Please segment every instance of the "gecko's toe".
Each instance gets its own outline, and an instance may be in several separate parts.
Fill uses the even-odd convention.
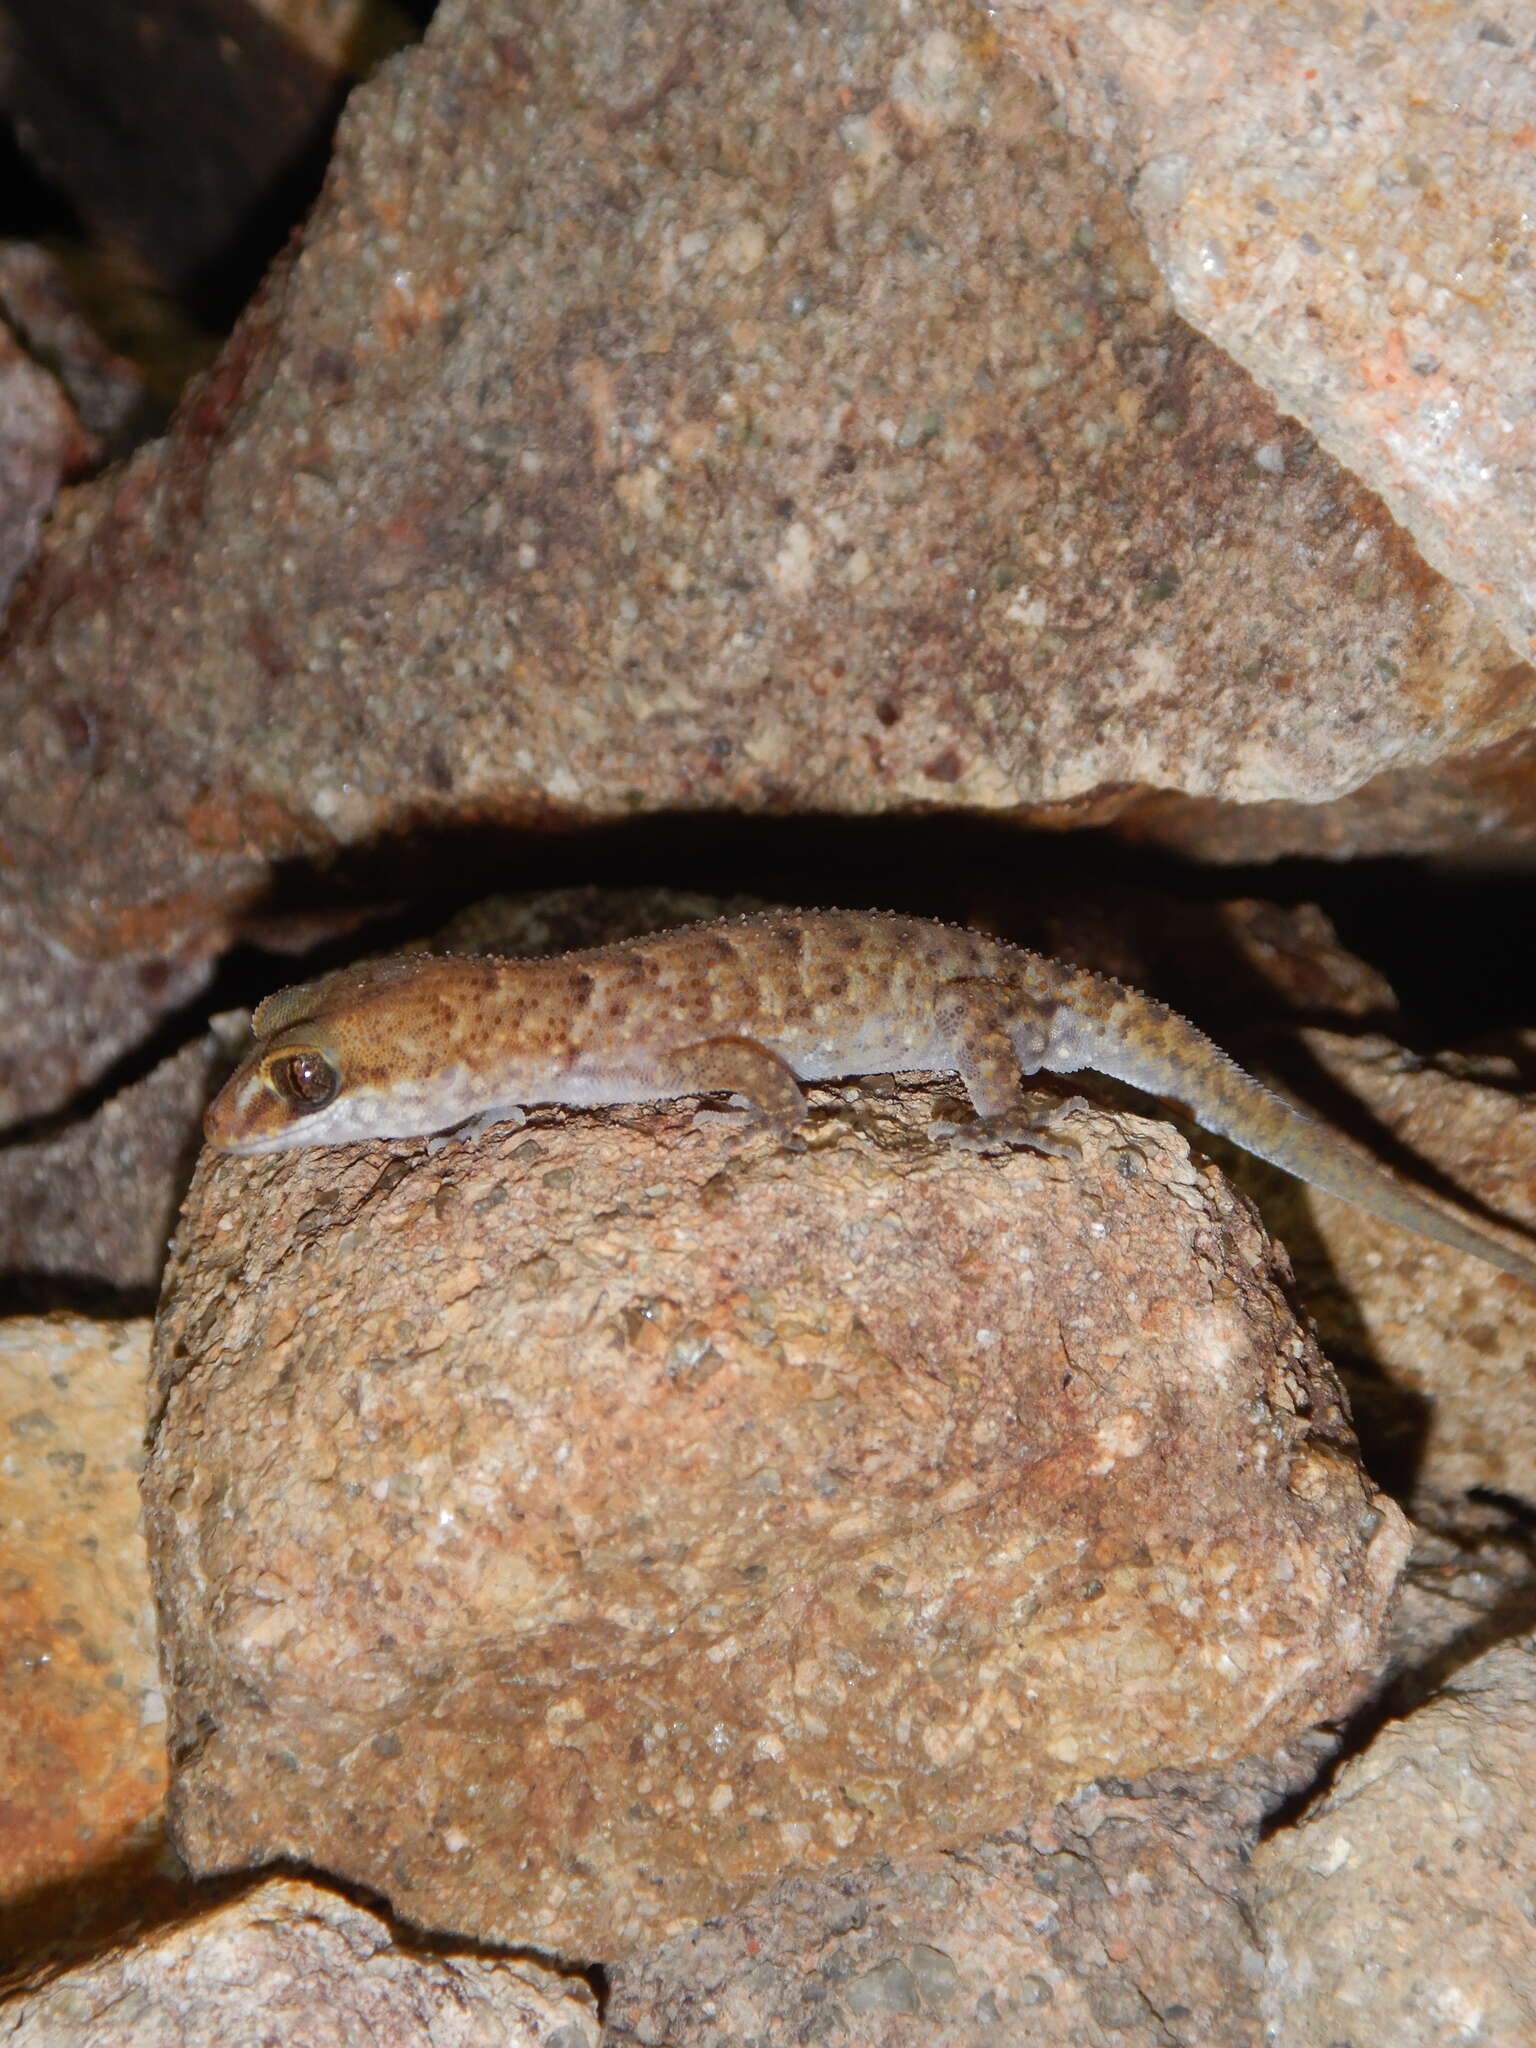
[[[732,1106],[724,1110],[702,1107],[695,1111],[692,1122],[695,1129],[721,1131],[724,1135],[743,1141],[765,1133],[790,1150],[806,1150],[801,1130],[802,1119],[765,1112],[759,1107],[740,1097],[731,1097]]]
[[[1072,1134],[1059,1128],[1066,1109],[1041,1112],[1018,1111],[976,1120],[963,1126],[939,1123],[931,1127],[936,1135],[946,1137],[959,1149],[984,1155],[1016,1150],[1029,1150],[1041,1155],[1075,1161],[1081,1157],[1082,1143]]]

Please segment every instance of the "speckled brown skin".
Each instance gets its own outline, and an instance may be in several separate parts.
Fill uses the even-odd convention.
[[[903,916],[817,910],[692,925],[548,960],[420,956],[347,970],[267,999],[254,1015],[259,1043],[206,1112],[205,1131],[213,1147],[238,1154],[431,1132],[538,1103],[602,1105],[723,1092],[742,1096],[775,1125],[792,1129],[805,1112],[799,1082],[875,1072],[936,1069],[960,1074],[989,1141],[1061,1149],[1025,1104],[1020,1073],[1093,1069],[1179,1103],[1198,1123],[1303,1179],[1390,1221],[1483,1260],[1536,1288],[1536,1266],[1390,1178],[1365,1155],[1271,1094],[1176,1012],[1112,981],[967,930]]]

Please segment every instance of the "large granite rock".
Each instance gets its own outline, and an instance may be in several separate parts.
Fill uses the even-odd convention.
[[[823,1093],[824,1117],[801,1152],[671,1108],[561,1116],[481,1139],[205,1161],[189,1196],[158,1329],[157,1416],[145,1498],[172,1694],[175,1839],[201,1873],[295,1855],[370,1884],[420,1922],[608,1958],[649,1946],[793,1873],[959,1843],[1005,1826],[1099,1776],[1236,1758],[1346,1710],[1370,1671],[1405,1539],[1400,1518],[1362,1479],[1331,1376],[1273,1288],[1252,1218],[1166,1127],[1080,1110],[1081,1162],[978,1158],[925,1134],[942,1091]]]
[[[147,1320],[107,1325],[63,1315],[0,1321],[0,1842],[0,1977],[23,1957],[86,1926],[106,1924],[176,1896],[176,1878],[164,1868],[160,1819],[166,1783],[165,1715],[138,1498],[150,1333]]]

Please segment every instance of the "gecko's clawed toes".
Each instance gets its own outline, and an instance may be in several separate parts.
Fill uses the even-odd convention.
[[[742,1097],[732,1096],[730,1108],[721,1109],[702,1106],[695,1111],[692,1121],[697,1130],[721,1130],[725,1135],[744,1141],[763,1133],[772,1137],[787,1149],[805,1150],[805,1143],[802,1131],[803,1117],[771,1113]]]
[[[1059,1127],[1068,1106],[1061,1110],[1038,1112],[1019,1111],[978,1118],[970,1125],[934,1124],[934,1134],[948,1138],[958,1149],[985,1155],[1025,1149],[1041,1155],[1075,1161],[1081,1157],[1082,1147],[1079,1139]]]

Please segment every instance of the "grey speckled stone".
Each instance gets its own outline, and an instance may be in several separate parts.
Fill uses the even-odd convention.
[[[877,1862],[835,1878],[786,1880],[761,1900],[614,1969],[608,2023],[611,2048],[793,2048],[831,2042],[846,2048],[1186,2048],[1260,2048],[1260,1960],[1250,1937],[1247,1862],[1262,1816],[1315,1772],[1319,1744],[1220,1773],[1092,1789],[1024,1829],[944,1855]]]
[[[1536,645],[1536,274],[1529,261],[1529,225],[1536,208],[1536,59],[1526,7],[1371,6],[1368,0],[1296,0],[1281,9],[1253,0],[1213,7],[1159,0],[1004,0],[987,11],[1060,90],[1074,126],[1100,144],[1126,185],[1182,313],[1238,359],[1341,460],[1379,490],[1436,567],[1454,578],[1528,660]]]
[[[592,1996],[586,1985],[526,1959],[429,1943],[414,1935],[402,1942],[384,1918],[311,1883],[275,1877],[225,1904],[72,1969],[0,2007],[0,2043],[6,2048],[280,2048],[563,2048],[597,2048],[599,2030]]]
[[[1494,1650],[1456,1673],[1427,1705],[1381,1730],[1367,1749],[1344,1767],[1326,1798],[1298,1824],[1273,1836],[1255,1855],[1258,1921],[1268,1960],[1264,1998],[1274,2048],[1314,2048],[1318,2042],[1348,2041],[1355,2048],[1441,2048],[1460,2041],[1486,2048],[1527,2048],[1536,2035],[1536,1904],[1531,1875],[1536,1855],[1536,1639],[1526,1637]]]

